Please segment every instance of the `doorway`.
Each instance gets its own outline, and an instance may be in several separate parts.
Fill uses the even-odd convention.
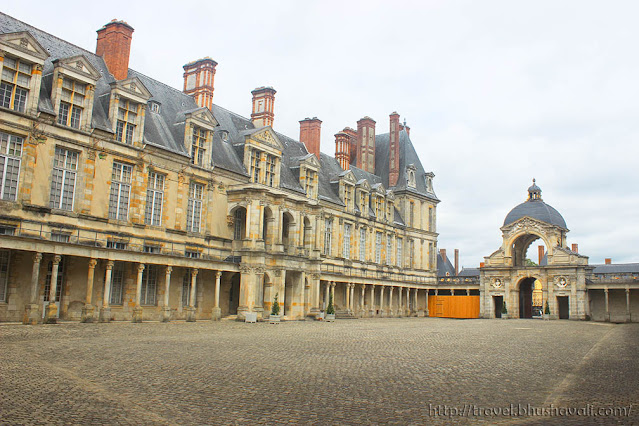
[[[236,274],[232,277],[230,286],[229,297],[229,315],[237,315],[237,309],[239,305],[240,283],[240,274]]]
[[[569,319],[569,296],[558,296],[557,299],[559,315],[559,319]]]
[[[493,296],[495,318],[502,318],[503,300],[503,296]]]
[[[533,293],[535,278],[530,277],[524,279],[520,282],[519,293],[519,318],[533,318]]]

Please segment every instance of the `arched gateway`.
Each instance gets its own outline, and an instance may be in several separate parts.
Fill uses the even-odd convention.
[[[502,305],[506,304],[507,316],[511,318],[531,318],[541,316],[548,302],[551,318],[572,319],[585,319],[587,306],[586,277],[593,270],[588,265],[588,257],[580,255],[568,248],[566,240],[567,226],[560,213],[541,199],[541,190],[534,182],[528,189],[528,199],[511,210],[506,217],[502,229],[503,244],[496,252],[485,258],[484,266],[480,269],[480,317],[493,318],[502,316]],[[540,258],[539,265],[526,260],[526,254],[531,244],[538,240],[542,240],[547,250]]]

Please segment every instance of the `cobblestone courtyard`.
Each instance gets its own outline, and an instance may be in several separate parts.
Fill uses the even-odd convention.
[[[277,325],[228,322],[80,324],[76,323],[42,326],[0,325],[0,423],[17,424],[232,424],[266,423],[342,424],[413,424],[481,421],[529,424],[548,422],[639,424],[639,324],[618,325],[587,322],[524,320],[454,320],[430,318],[401,319],[340,320],[334,323],[290,322]],[[600,408],[633,406],[629,416],[530,417],[490,416],[493,410],[517,408],[526,407],[584,408],[595,412]]]

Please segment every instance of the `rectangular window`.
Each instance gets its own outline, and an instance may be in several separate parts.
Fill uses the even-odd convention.
[[[2,70],[2,74],[0,84],[0,106],[21,112],[25,112],[33,65],[25,63],[20,60],[5,56]]]
[[[161,251],[161,247],[157,246],[149,245],[144,245],[143,248],[143,252],[148,253],[160,253]]]
[[[200,252],[192,250],[185,250],[185,257],[195,259],[200,258]]]
[[[189,267],[185,272],[183,279],[182,292],[182,306],[187,308],[190,304],[191,286],[192,273]],[[197,308],[197,298],[196,296],[195,305]],[[196,287],[197,285],[197,276],[196,278]]]
[[[51,241],[56,242],[61,242],[68,243],[70,240],[70,234],[52,232],[51,235]]]
[[[414,240],[410,240],[409,259],[411,268],[414,268],[414,255],[415,247]]]
[[[204,186],[201,184],[190,182],[187,214],[187,222],[186,227],[188,232],[200,232],[200,228],[202,211],[202,197]]]
[[[332,227],[333,223],[332,219],[326,219],[325,222],[324,248],[324,254],[328,256],[332,255],[331,254],[332,238]]]
[[[250,175],[253,182],[258,183],[260,182],[261,166],[261,152],[256,150],[251,150],[250,169]]]
[[[366,260],[366,229],[362,227],[361,229],[360,227],[359,255],[359,260],[363,262]]]
[[[0,225],[0,235],[15,235],[15,233],[16,227],[12,226],[2,225]]]
[[[435,232],[434,221],[434,214],[432,206],[431,208],[430,206],[428,210],[429,214],[429,228],[428,230],[432,232]]]
[[[351,233],[351,224],[345,224],[344,226],[343,253],[343,257],[346,259],[350,259]]]
[[[20,169],[23,143],[23,138],[0,132],[0,199],[14,201],[16,200]]]
[[[145,223],[149,225],[160,226],[161,224],[165,175],[159,174],[155,172],[149,172],[145,211]]]
[[[128,220],[128,215],[129,201],[131,186],[133,167],[122,163],[114,162],[113,166],[111,187],[109,203],[109,218],[120,220]]]
[[[55,302],[59,302],[61,298],[63,284],[64,282],[63,278],[64,276],[64,259],[63,257],[58,265],[57,285],[56,289]],[[50,300],[49,298],[51,287],[52,272],[53,266],[53,261],[48,262],[48,267],[47,274],[45,279],[44,294],[44,301],[47,302]]]
[[[392,237],[391,235],[387,235],[386,248],[386,264],[389,265],[391,264],[392,252]]]
[[[85,99],[86,85],[67,78],[63,78],[60,105],[58,117],[58,124],[59,124],[79,129]]]
[[[9,274],[10,250],[0,250],[0,302],[7,302],[7,291]]]
[[[375,257],[375,262],[378,264],[382,263],[381,262],[382,248],[382,233],[377,231],[376,236]]]
[[[403,267],[403,256],[402,258],[403,252],[402,254],[403,246],[403,239],[399,238],[397,238],[397,257],[396,262],[398,267]]]
[[[135,130],[137,117],[138,105],[135,103],[125,99],[120,99],[118,107],[116,126],[116,140],[128,144],[133,144],[133,134]]]
[[[141,296],[140,305],[156,305],[157,275],[157,269],[155,265],[147,265],[143,271],[141,292]]]
[[[110,296],[110,304],[115,305],[123,305],[124,273],[124,262],[115,262],[112,270]]]
[[[415,203],[411,202],[409,208],[409,225],[412,227],[414,227],[414,204]]]
[[[268,154],[267,154],[266,158],[265,181],[266,185],[273,187],[274,185],[275,167],[276,157],[272,155]]]
[[[199,127],[193,127],[192,141],[191,150],[191,163],[200,166],[204,166],[205,148],[206,142],[208,134],[208,131]]]
[[[316,177],[315,179],[315,173],[311,171],[307,170],[306,173],[306,193],[309,198],[314,198],[316,182],[315,184]]]
[[[345,185],[344,190],[344,205],[345,203],[346,210],[350,210],[352,201],[352,189],[347,185]]]
[[[125,242],[110,240],[108,240],[106,244],[106,248],[116,249],[121,250],[126,250],[127,246],[127,243]]]
[[[74,194],[76,179],[76,173],[78,161],[78,153],[58,146],[55,149],[55,153],[52,177],[50,197],[50,208],[66,210],[73,210],[74,202]]]

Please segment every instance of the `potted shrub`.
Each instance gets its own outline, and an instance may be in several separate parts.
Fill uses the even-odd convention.
[[[330,322],[334,321],[335,319],[335,310],[333,304],[333,296],[332,291],[329,295],[329,300],[327,308],[326,307],[325,321]]]
[[[503,301],[502,308],[502,319],[507,319],[508,317],[508,312],[507,308],[506,301]]]
[[[547,299],[546,301],[543,315],[543,319],[546,320],[547,320],[550,318],[550,314],[549,303]]]
[[[278,293],[276,293],[272,306],[271,312],[269,318],[269,323],[273,324],[277,324],[280,323],[280,307],[278,301]]]

